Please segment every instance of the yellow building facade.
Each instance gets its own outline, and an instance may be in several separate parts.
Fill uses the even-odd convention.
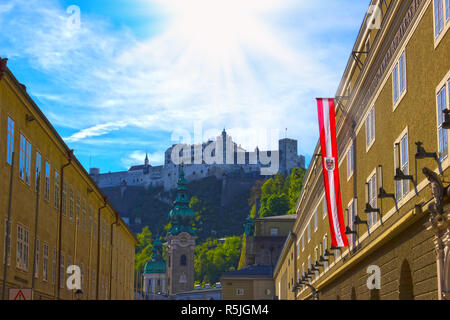
[[[336,122],[342,202],[349,243],[349,248],[331,248],[329,225],[324,192],[320,145],[318,143],[306,175],[303,189],[297,203],[297,220],[274,271],[275,286],[278,298],[303,300],[316,298],[323,299],[448,299],[450,290],[450,241],[449,216],[450,208],[447,187],[450,180],[450,161],[448,147],[448,130],[450,123],[445,118],[445,113],[450,107],[450,43],[448,30],[450,26],[450,5],[448,1],[433,0],[381,1],[374,0],[359,33],[336,95],[337,114]]]
[[[27,93],[24,85],[20,84],[8,68],[6,58],[0,61],[0,244],[2,257],[0,267],[0,298],[7,299],[11,288],[33,288],[33,299],[84,299],[88,300],[121,299],[134,299],[134,256],[137,240],[59,135]],[[75,295],[75,290],[69,290],[66,283],[69,276],[66,269],[71,265],[79,266],[81,274],[82,294]],[[7,220],[10,227],[8,231]]]

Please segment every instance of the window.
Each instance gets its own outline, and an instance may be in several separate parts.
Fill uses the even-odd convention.
[[[8,117],[8,124],[7,143],[7,163],[11,165],[12,165],[12,159],[14,148],[14,128],[15,124],[13,120],[12,119]]]
[[[74,202],[74,192],[72,188],[70,188],[69,195],[69,219],[72,220],[73,220],[73,216]]]
[[[437,102],[438,124],[438,136],[439,160],[442,161],[448,156],[448,135],[447,130],[442,127],[444,115],[442,111],[447,109],[446,88],[445,86],[437,93]]]
[[[54,180],[55,178],[54,185],[54,205],[55,209],[59,209],[60,190],[60,185],[59,176],[58,172],[55,171],[55,173]]]
[[[45,180],[45,184],[44,197],[47,202],[48,201],[50,200],[50,175],[51,167],[49,163],[47,161],[46,164]]]
[[[348,224],[349,228],[353,231],[356,231],[356,228],[354,223],[356,215],[356,199],[352,199],[348,207]],[[356,243],[356,234],[350,234],[349,237],[349,242],[351,250],[354,247]]]
[[[96,297],[96,274],[94,270],[92,273],[92,297]]]
[[[182,255],[180,259],[180,265],[182,266],[186,266],[187,264],[187,260],[186,255]]]
[[[312,271],[311,268],[311,256],[309,256],[308,259],[308,271]]]
[[[305,248],[305,237],[303,233],[301,240],[302,238],[302,252]]]
[[[28,271],[28,261],[29,239],[29,231],[20,225],[18,225],[17,232],[17,258],[16,256],[17,263],[17,267],[25,271]]]
[[[318,229],[318,210],[316,209],[314,213],[314,231],[317,231]]]
[[[311,221],[310,221],[307,226],[307,231],[308,243],[310,242],[311,238]]]
[[[396,105],[406,90],[406,59],[405,52],[403,52],[400,57],[399,60],[395,66],[393,72],[393,104]]]
[[[75,213],[76,217],[75,216],[77,227],[79,227],[80,221],[80,196],[81,195],[77,194],[76,199],[75,209]]]
[[[444,28],[444,1],[442,0],[434,0],[434,10],[435,38],[438,38]],[[446,17],[447,15],[447,21],[449,18],[449,2],[450,1],[446,0],[447,12]]]
[[[315,263],[318,263],[319,261],[319,250],[317,246],[314,251],[314,259]],[[319,271],[315,271],[315,278],[318,278],[319,276]]]
[[[41,156],[39,152],[36,152],[36,159],[35,178],[35,182],[36,184],[35,189],[37,193],[39,189],[41,184],[40,182],[41,172]]]
[[[322,253],[324,258],[327,259],[327,257],[325,255],[326,251],[328,248],[327,240],[327,236],[325,234],[325,238],[324,236],[322,246],[323,251]],[[325,261],[323,262],[324,266],[324,271],[327,270],[328,266],[328,261]]]
[[[367,184],[368,192],[367,190],[368,198],[368,202],[372,207],[373,208],[377,208],[377,188],[376,173],[375,173],[368,179]],[[377,221],[377,213],[375,212],[371,212],[373,213],[368,213],[368,224],[369,228],[373,226]]]
[[[40,243],[39,239],[36,239],[36,244],[35,242],[36,247],[35,252],[35,278],[38,278],[39,276],[39,255]]]
[[[375,114],[374,107],[372,107],[366,119],[366,147],[367,149],[371,146],[375,139]]]
[[[323,217],[324,219],[327,215],[327,203],[326,196],[324,196],[322,204],[322,209]]]
[[[56,282],[56,270],[57,266],[56,257],[56,249],[53,249],[52,267],[52,283],[55,284]]]
[[[395,168],[399,168],[406,175],[410,174],[409,173],[408,150],[408,135],[406,134],[401,138],[400,142],[395,144],[394,148],[394,152]],[[395,189],[396,197],[397,201],[401,199],[408,194],[409,190],[409,180],[404,180],[395,182],[396,187]]]
[[[30,177],[31,175],[31,145],[29,141],[22,135],[20,135],[20,154],[19,175],[20,179],[24,181],[29,185],[31,181]]]
[[[62,206],[61,210],[64,217],[66,214],[66,208],[67,188],[67,184],[64,180],[63,182],[62,197]]]
[[[89,220],[88,231],[91,235],[92,230],[91,232],[92,228],[92,207],[89,207]]]
[[[353,174],[354,170],[354,145],[352,144],[348,152],[347,153],[347,180],[349,180]]]
[[[64,288],[65,272],[65,268],[64,253],[61,253],[60,260],[60,288]]]
[[[270,231],[270,235],[273,236],[278,236],[278,228],[271,228]]]
[[[48,262],[49,248],[47,243],[44,243],[43,246],[43,279],[44,281],[48,281]]]
[[[86,200],[83,200],[82,207],[82,230],[85,231],[86,231]]]
[[[5,262],[6,254],[7,256],[7,265],[10,265],[11,255],[11,223],[9,223],[9,235],[8,232],[8,221],[9,220],[5,219],[5,223],[4,250],[3,263]]]
[[[236,295],[242,296],[243,294],[244,296],[244,289],[241,288],[236,290]]]

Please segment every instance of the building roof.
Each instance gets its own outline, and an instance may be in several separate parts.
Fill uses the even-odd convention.
[[[273,266],[269,265],[254,265],[246,268],[242,269],[236,271],[228,272],[222,275],[222,278],[268,278],[272,279],[273,271]]]
[[[258,220],[267,220],[271,221],[276,220],[281,220],[285,221],[286,220],[290,220],[295,221],[297,219],[297,215],[295,214],[291,215],[288,215],[274,216],[259,218],[255,219]]]

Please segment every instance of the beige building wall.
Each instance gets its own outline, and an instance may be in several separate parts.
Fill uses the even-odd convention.
[[[1,252],[0,277],[0,295],[3,283],[6,232],[9,198],[11,194],[11,211],[10,256],[7,271],[6,291],[10,288],[31,288],[33,284],[34,239],[37,238],[36,273],[34,280],[34,299],[75,299],[74,292],[66,287],[67,274],[65,272],[69,264],[78,265],[82,270],[82,281],[83,299],[133,299],[134,275],[134,249],[137,242],[134,236],[109,203],[104,201],[103,194],[68,148],[47,119],[8,69],[2,69],[0,73],[0,188],[0,243]],[[14,122],[14,168],[7,160],[8,118]],[[41,156],[41,180],[38,197],[36,172],[38,152]],[[20,176],[20,169],[25,162],[21,158],[28,158],[29,178]],[[21,136],[29,143],[29,148],[21,147]],[[38,225],[35,233],[36,209],[38,207]]]

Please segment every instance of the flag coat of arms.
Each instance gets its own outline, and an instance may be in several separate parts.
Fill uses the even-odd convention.
[[[326,99],[318,98],[317,101],[319,121],[320,137],[323,171],[324,183],[328,212],[332,245],[334,247],[348,247],[348,240],[345,233],[345,227],[343,215],[340,187],[337,147],[336,138],[335,109],[334,99]]]

